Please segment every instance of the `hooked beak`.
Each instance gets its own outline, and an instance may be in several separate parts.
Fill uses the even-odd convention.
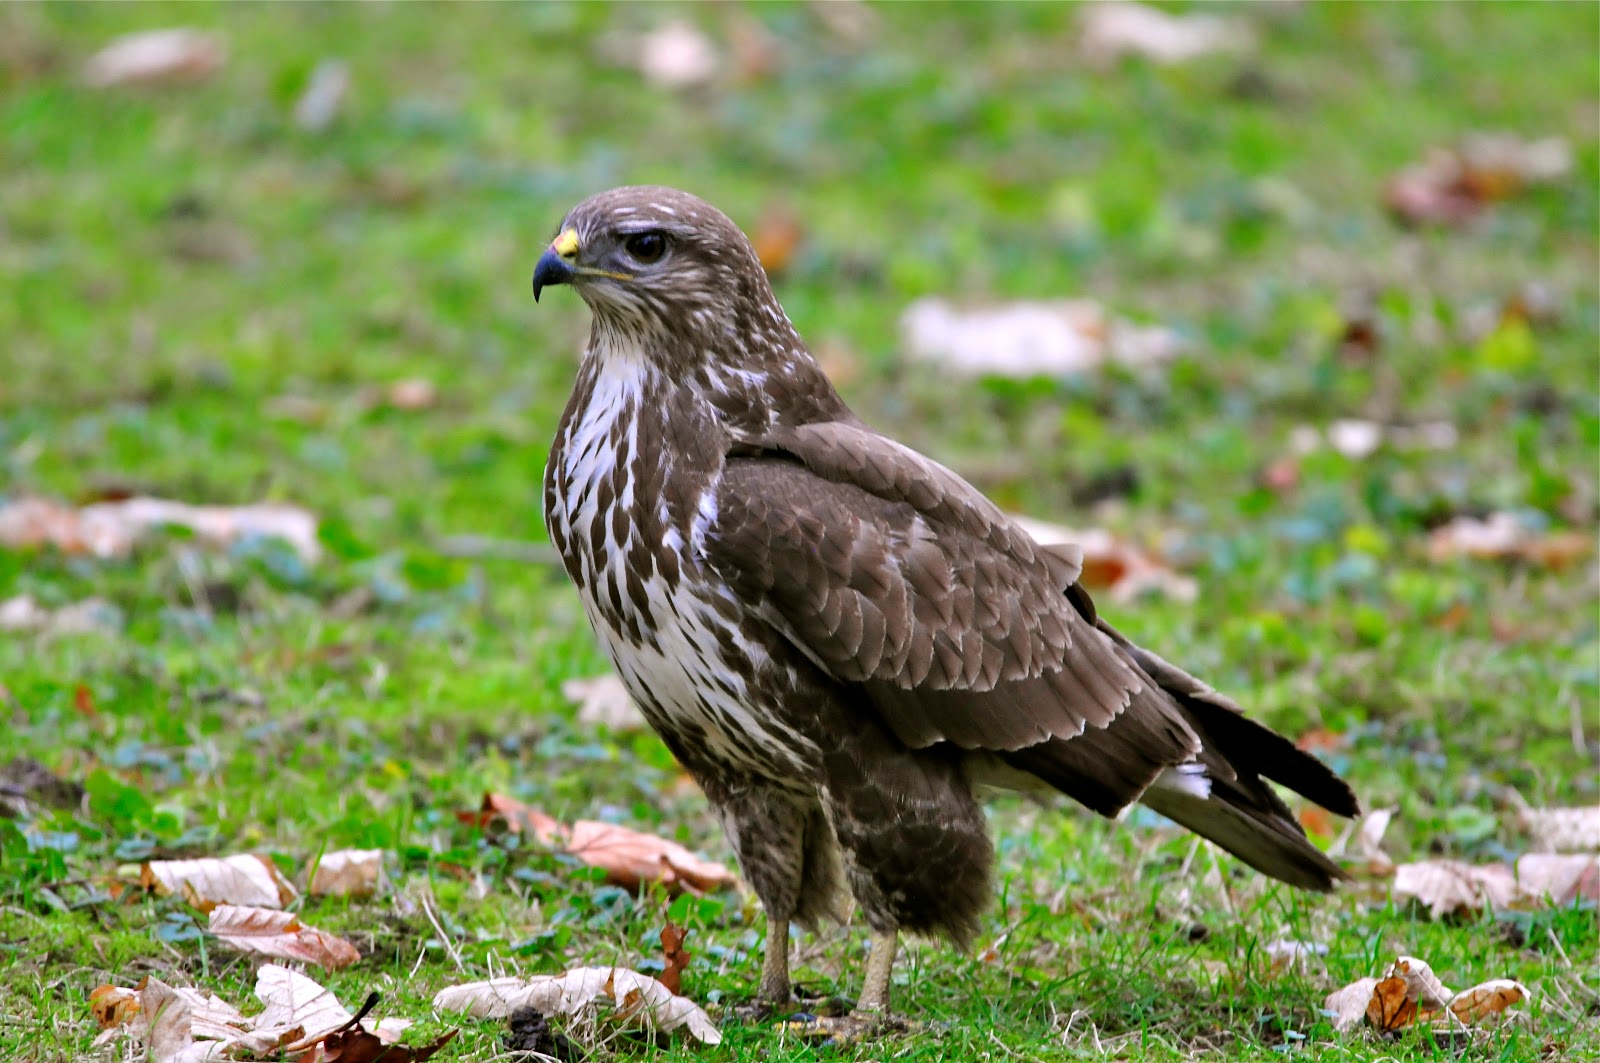
[[[546,286],[571,283],[577,274],[576,260],[578,251],[578,240],[575,230],[568,229],[562,232],[538,260],[532,278],[533,295],[537,303],[541,290]]]

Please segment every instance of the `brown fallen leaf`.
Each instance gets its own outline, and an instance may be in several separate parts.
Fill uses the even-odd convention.
[[[545,844],[562,849],[588,865],[605,870],[607,882],[637,890],[644,882],[660,882],[671,892],[701,893],[736,886],[738,878],[723,865],[705,860],[673,841],[612,824],[582,820],[566,826],[545,814],[505,795],[488,793],[478,812],[457,813],[459,819],[490,827],[497,819]]]
[[[1530,836],[1534,850],[1542,852],[1600,852],[1600,805],[1575,808],[1536,808],[1523,805],[1518,811],[1519,824]]]
[[[1505,865],[1470,865],[1459,861],[1432,860],[1396,865],[1392,889],[1396,898],[1414,898],[1428,907],[1431,916],[1436,919],[1455,914],[1475,912],[1485,907],[1502,908],[1509,907],[1518,895],[1515,873]]]
[[[438,389],[432,381],[425,378],[407,378],[395,382],[388,387],[385,393],[385,402],[392,408],[404,411],[417,411],[435,406],[438,401]]]
[[[667,1032],[682,1029],[699,1042],[714,1045],[721,1042],[721,1033],[700,1006],[669,991],[659,980],[625,968],[583,967],[552,976],[536,976],[529,979],[503,978],[448,987],[432,999],[435,1010],[464,1011],[478,1018],[504,1018],[519,1007],[532,1006],[545,1015],[560,1015],[598,1027],[602,1017],[595,1006],[603,1000],[615,1004],[609,1021]]]
[[[93,597],[55,608],[40,606],[32,595],[24,594],[0,601],[0,631],[15,631],[36,632],[52,637],[118,632],[122,623],[120,611],[103,597]]]
[[[302,93],[296,101],[293,113],[295,122],[298,127],[309,132],[320,132],[328,128],[336,118],[348,94],[351,83],[350,67],[346,62],[336,59],[323,59],[313,70]]]
[[[1090,300],[1060,300],[1049,302],[1016,302],[987,307],[959,308],[935,296],[914,301],[902,314],[900,324],[903,345],[909,357],[961,376],[1027,378],[1069,375],[1097,369],[1108,362],[1133,367],[1149,367],[1169,362],[1187,349],[1187,343],[1175,332],[1161,326],[1141,326],[1112,316],[1100,303]]]
[[[314,1060],[318,1063],[375,1063],[381,1059],[384,1063],[419,1063],[432,1057],[455,1038],[459,1030],[449,1030],[425,1046],[404,1046],[396,1043],[398,1035],[386,1036],[380,1023],[376,1031],[366,1029],[362,1024],[366,1015],[379,1001],[379,993],[371,992],[362,1008],[343,1025],[331,1031],[308,1037],[284,1046],[284,1052],[293,1058]]]
[[[0,547],[19,549],[51,547],[62,552],[104,558],[126,557],[140,540],[162,527],[175,526],[190,530],[204,544],[222,548],[248,538],[284,539],[306,562],[315,562],[320,556],[316,519],[308,512],[292,505],[200,506],[150,497],[134,497],[77,507],[42,498],[23,498],[0,505]]]
[[[382,877],[383,850],[339,850],[324,854],[318,861],[308,888],[312,895],[325,896],[370,896],[376,892]]]
[[[91,1013],[102,1029],[117,1027],[129,1022],[140,1009],[139,993],[134,989],[105,984],[91,991],[88,997]]]
[[[1198,586],[1194,580],[1176,573],[1158,558],[1102,529],[1074,529],[1013,514],[1013,518],[1034,539],[1044,545],[1072,545],[1081,549],[1082,583],[1091,590],[1106,590],[1113,601],[1128,601],[1153,591],[1178,601],[1192,601],[1198,596]]]
[[[1369,1003],[1372,999],[1379,979],[1372,977],[1366,977],[1331,993],[1324,1000],[1323,1009],[1333,1014],[1333,1024],[1336,1031],[1343,1032],[1353,1029],[1365,1020]]]
[[[619,733],[643,730],[648,726],[645,719],[620,678],[614,672],[600,677],[567,680],[562,683],[561,690],[564,697],[578,706],[578,723],[593,727],[602,726]]]
[[[805,239],[805,230],[794,212],[780,206],[767,208],[757,220],[752,232],[751,241],[763,268],[770,275],[780,274],[793,260],[796,252]]]
[[[1397,173],[1384,187],[1384,204],[1397,220],[1409,224],[1460,225],[1475,219],[1497,203],[1532,185],[1552,183],[1566,178],[1573,170],[1573,153],[1567,141],[1554,137],[1531,141],[1504,134],[1478,134],[1467,138],[1455,149],[1432,149],[1421,162]]]
[[[141,865],[139,880],[141,886],[162,895],[178,894],[193,907],[208,912],[220,904],[281,908],[297,895],[294,888],[267,858],[253,854],[237,854],[230,857],[167,861],[149,861]]]
[[[1521,899],[1532,905],[1564,906],[1577,901],[1600,901],[1600,855],[1529,853],[1518,858],[1515,869]]]
[[[661,931],[660,938],[664,959],[664,968],[659,980],[672,994],[681,995],[681,974],[688,964],[692,954],[683,947],[688,933],[687,929],[668,922]]]
[[[1430,965],[1417,957],[1401,956],[1391,966],[1385,978],[1400,978],[1405,982],[1407,997],[1416,1003],[1420,1018],[1425,1018],[1446,1007],[1453,995],[1442,983],[1434,973]]]
[[[208,78],[221,68],[226,59],[226,48],[220,37],[193,29],[174,28],[134,33],[118,38],[89,58],[84,68],[83,79],[87,84],[99,88],[138,85],[193,83]]]
[[[295,960],[335,970],[351,965],[361,958],[353,945],[338,936],[305,925],[292,913],[272,909],[221,904],[211,910],[209,930],[223,943],[242,950],[276,958]]]
[[[1254,46],[1254,35],[1249,25],[1237,19],[1202,13],[1175,15],[1129,0],[1105,0],[1081,7],[1081,49],[1086,59],[1100,66],[1108,66],[1125,56],[1137,56],[1162,64],[1178,64],[1212,54],[1245,52]]]
[[[1496,979],[1464,990],[1449,1001],[1448,1008],[1458,1021],[1470,1025],[1497,1022],[1508,1014],[1508,1009],[1531,998],[1531,992],[1522,984],[1510,979]]]
[[[714,79],[721,69],[722,61],[711,39],[686,21],[676,20],[664,23],[644,36],[638,43],[637,68],[647,82],[656,87],[668,89],[684,89],[704,84]]]
[[[1564,569],[1588,556],[1595,549],[1591,535],[1575,531],[1541,531],[1528,527],[1512,513],[1498,511],[1483,519],[1467,516],[1458,517],[1432,531],[1428,543],[1429,558],[1438,563],[1460,558],[1523,561],[1554,570]]]
[[[1406,983],[1403,978],[1390,976],[1380,980],[1375,985],[1365,1008],[1365,1016],[1369,1024],[1383,1033],[1394,1033],[1411,1024],[1416,1018],[1418,1008],[1416,1001],[1408,996]]]
[[[1332,1014],[1335,1029],[1344,1033],[1364,1021],[1383,1033],[1395,1034],[1413,1023],[1426,1023],[1441,1031],[1455,1031],[1496,1024],[1509,1016],[1508,1008],[1532,998],[1528,988],[1507,978],[1488,981],[1455,994],[1442,983],[1423,959],[1404,955],[1392,963],[1382,979],[1366,977],[1328,995],[1323,1008]]]
[[[246,1016],[222,999],[193,988],[174,987],[148,977],[133,991],[104,985],[91,994],[91,1010],[102,1023],[111,1017],[121,1021],[97,1037],[96,1045],[120,1036],[131,1036],[145,1045],[137,1057],[163,1063],[200,1063],[207,1060],[280,1061],[300,1063],[417,1063],[432,1056],[456,1035],[453,1029],[425,1047],[402,1046],[397,1043],[410,1021],[391,1017],[374,1024],[365,1017],[378,1000],[372,993],[359,1015],[351,1015],[328,990],[301,974],[271,963],[258,970],[255,993],[265,1006],[258,1015]]]

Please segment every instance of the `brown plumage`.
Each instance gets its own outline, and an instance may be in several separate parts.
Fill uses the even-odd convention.
[[[974,789],[981,785],[1053,788],[1110,817],[1138,800],[1220,844],[1265,873],[1305,888],[1329,890],[1342,872],[1307,840],[1269,778],[1345,816],[1358,814],[1356,798],[1338,776],[1189,674],[1129,642],[1102,620],[1080,584],[1076,550],[1041,546],[957,474],[871,430],[845,406],[778,305],[746,237],[714,207],[674,189],[629,186],[600,194],[575,207],[536,269],[534,287],[571,282],[594,311],[594,327],[545,472],[545,521],[602,644],[649,721],[706,792],[770,918],[762,997],[788,999],[787,926],[836,916],[846,887],[875,933],[861,1008],[883,1009],[898,930],[969,940],[990,897],[991,846]]]

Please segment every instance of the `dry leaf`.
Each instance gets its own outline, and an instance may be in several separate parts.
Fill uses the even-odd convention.
[[[333,993],[306,976],[276,964],[265,964],[257,972],[255,994],[266,1007],[256,1018],[257,1026],[264,1028],[300,1029],[303,1036],[316,1037],[344,1027],[353,1018],[352,1013],[343,1007]]]
[[[681,994],[681,973],[688,964],[692,954],[683,947],[688,933],[687,929],[668,922],[661,931],[660,938],[664,959],[664,968],[659,980],[670,992],[676,995]]]
[[[104,984],[91,991],[88,998],[92,1014],[103,1030],[127,1024],[140,1010],[139,993],[134,989]]]
[[[1020,302],[962,310],[941,299],[929,296],[912,303],[902,314],[900,325],[904,346],[910,357],[962,375],[1024,378],[1065,375],[1093,370],[1108,362],[1141,368],[1169,362],[1188,347],[1179,334],[1161,326],[1140,326],[1111,316],[1102,305],[1091,300],[1061,300],[1050,302]]]
[[[880,16],[863,0],[810,0],[809,9],[828,30],[844,43],[857,47],[866,44],[878,35],[882,28]]]
[[[339,969],[359,961],[360,955],[353,945],[337,936],[305,925],[292,913],[257,907],[242,907],[224,904],[211,909],[209,930],[222,942],[242,950],[277,958],[296,960],[330,969]]]
[[[1550,533],[1527,527],[1514,513],[1494,512],[1486,520],[1463,515],[1433,530],[1428,543],[1429,557],[1436,562],[1465,558],[1526,561],[1550,569],[1565,569],[1590,554],[1594,545],[1591,535],[1575,531]]]
[[[1421,162],[1400,172],[1388,182],[1384,192],[1385,205],[1398,220],[1411,224],[1459,225],[1478,217],[1495,203],[1516,194],[1527,186],[1557,182],[1567,177],[1573,169],[1573,154],[1569,144],[1557,136],[1531,141],[1504,134],[1477,134],[1466,139],[1459,148],[1449,150],[1433,149]]]
[[[1108,66],[1125,56],[1139,56],[1161,64],[1178,64],[1208,55],[1249,51],[1254,46],[1254,35],[1250,27],[1240,20],[1208,14],[1173,15],[1129,0],[1107,0],[1084,6],[1081,19],[1081,48],[1086,58],[1097,65]]]
[[[1564,906],[1580,900],[1600,902],[1600,856],[1589,854],[1553,854],[1531,853],[1519,857],[1516,864],[1516,878],[1523,899],[1530,904]]]
[[[294,106],[294,120],[297,126],[310,132],[320,132],[332,124],[341,108],[350,88],[351,76],[348,64],[338,59],[323,59],[313,70],[302,93]]]
[[[605,870],[608,882],[636,890],[645,882],[661,882],[671,893],[687,892],[699,893],[735,886],[739,880],[723,865],[702,859],[675,842],[612,824],[581,820],[567,826],[513,798],[487,793],[479,813],[457,813],[461,819],[489,825],[498,817],[544,844],[557,846],[590,866]]]
[[[1340,419],[1330,423],[1324,432],[1310,425],[1298,425],[1290,432],[1289,449],[1295,456],[1304,456],[1328,446],[1350,460],[1363,460],[1375,453],[1385,444],[1400,450],[1448,450],[1456,447],[1460,433],[1452,423],[1442,421],[1405,425],[1387,425],[1359,419]]]
[[[1356,836],[1357,855],[1365,861],[1367,870],[1375,874],[1388,874],[1394,867],[1394,863],[1381,846],[1382,838],[1397,811],[1395,807],[1372,810],[1362,817]]]
[[[83,81],[94,87],[106,87],[197,82],[210,76],[220,69],[226,58],[226,49],[221,39],[214,35],[187,28],[176,28],[135,33],[118,38],[90,58],[84,66]]]
[[[283,504],[262,504],[236,507],[200,506],[149,497],[136,497],[77,508],[42,498],[23,498],[0,506],[0,547],[31,548],[49,546],[68,554],[83,554],[104,558],[127,556],[141,538],[160,527],[177,526],[191,530],[199,540],[213,546],[228,546],[245,538],[274,538],[286,540],[306,562],[314,562],[320,555],[316,519],[306,510]]]
[[[1013,519],[1034,539],[1044,545],[1074,545],[1082,551],[1081,583],[1091,590],[1106,590],[1113,601],[1130,601],[1152,590],[1178,601],[1194,601],[1199,587],[1193,579],[1179,575],[1154,556],[1116,538],[1111,532],[1101,529],[1074,529],[1013,514]]]
[[[324,896],[369,896],[376,892],[382,875],[383,850],[340,850],[324,854],[318,862],[309,886],[310,894]]]
[[[602,726],[617,732],[640,731],[647,726],[646,721],[621,680],[614,672],[606,675],[587,679],[575,679],[564,681],[561,688],[563,696],[578,706],[577,722],[591,727]]]
[[[1365,1009],[1365,1016],[1369,1024],[1382,1032],[1393,1033],[1412,1023],[1417,1017],[1417,1002],[1408,996],[1405,979],[1397,977],[1386,977],[1376,983]]]
[[[805,238],[805,231],[797,216],[791,211],[781,207],[771,207],[760,216],[751,234],[751,241],[763,268],[770,275],[781,273],[793,260],[796,252]]]
[[[1469,1025],[1491,1023],[1504,1019],[1507,1009],[1531,998],[1531,991],[1518,982],[1507,979],[1496,979],[1464,990],[1449,1001],[1448,1008],[1458,1021]]]
[[[1454,994],[1439,980],[1425,960],[1402,955],[1390,967],[1382,980],[1366,977],[1328,995],[1323,1008],[1332,1014],[1335,1029],[1342,1032],[1352,1029],[1364,1019],[1379,1031],[1393,1035],[1414,1022],[1430,1023],[1437,1031],[1454,1030],[1497,1023],[1507,1017],[1507,1009],[1532,997],[1530,991],[1519,983],[1504,979],[1489,981]]]
[[[53,609],[40,606],[32,595],[24,594],[0,601],[0,631],[20,631],[37,632],[50,636],[68,636],[95,633],[114,633],[122,629],[121,611],[104,598],[93,597]]]
[[[1401,956],[1391,966],[1384,978],[1400,978],[1406,983],[1407,998],[1417,1003],[1419,1014],[1424,1018],[1444,1008],[1453,996],[1450,990],[1444,986],[1426,962],[1415,957]]]
[[[665,89],[681,89],[710,82],[717,74],[721,64],[716,48],[705,34],[686,22],[676,20],[663,24],[643,37],[640,42],[637,63],[639,71],[650,84]]]
[[[141,865],[139,884],[163,896],[176,893],[192,906],[203,911],[209,911],[219,904],[280,908],[296,896],[294,888],[267,858],[252,854],[237,854],[229,857],[168,861],[150,861]]]
[[[1470,865],[1454,861],[1439,860],[1399,865],[1396,869],[1393,891],[1397,897],[1411,897],[1428,906],[1434,918],[1492,908],[1563,906],[1578,900],[1600,900],[1600,856],[1589,854],[1550,854],[1530,853],[1518,858],[1515,869],[1505,864]]]
[[[1503,865],[1475,866],[1447,859],[1397,865],[1392,890],[1397,898],[1414,898],[1429,908],[1431,916],[1436,919],[1462,912],[1474,912],[1484,907],[1507,908],[1518,895],[1516,879],[1510,868]]]
[[[1523,807],[1518,810],[1519,825],[1531,836],[1533,848],[1541,852],[1600,852],[1600,805],[1575,808],[1543,808]]]
[[[1323,1005],[1324,1010],[1332,1013],[1335,1030],[1342,1032],[1355,1028],[1365,1020],[1368,1006],[1379,980],[1373,977],[1366,977],[1327,995]]]
[[[393,408],[404,411],[415,411],[432,407],[438,403],[438,393],[436,385],[430,380],[418,377],[399,380],[389,386],[385,396],[387,404]]]
[[[660,981],[624,968],[587,967],[574,969],[557,976],[536,976],[530,979],[504,978],[446,988],[436,995],[432,1005],[439,1010],[465,1011],[479,1018],[503,1018],[518,1008],[530,1005],[545,1014],[597,1022],[596,1005],[607,1000],[614,1005],[613,1019],[625,1024],[642,1025],[665,1033],[682,1028],[701,1043],[720,1044],[721,1033],[698,1005],[669,991]]]

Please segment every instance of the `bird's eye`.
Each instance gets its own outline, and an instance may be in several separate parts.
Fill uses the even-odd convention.
[[[666,240],[662,233],[656,232],[645,232],[632,235],[625,240],[624,248],[631,257],[642,264],[650,264],[660,260],[666,249]]]

